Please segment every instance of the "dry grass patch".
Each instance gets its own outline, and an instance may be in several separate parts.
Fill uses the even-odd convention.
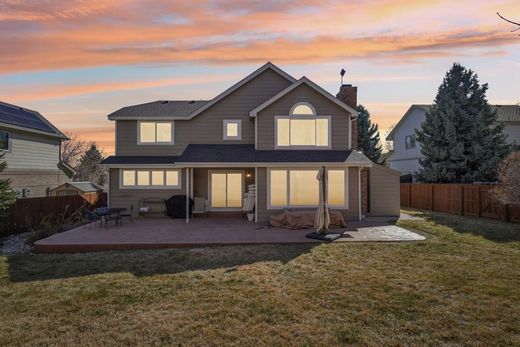
[[[253,246],[113,252],[56,255],[44,254],[0,257],[0,345],[151,345],[181,344],[188,345],[337,345],[349,344],[372,345],[520,345],[520,290],[520,247],[518,225],[413,211],[426,217],[426,221],[404,220],[400,225],[427,235],[427,241],[408,243],[342,243],[314,246],[306,245]]]

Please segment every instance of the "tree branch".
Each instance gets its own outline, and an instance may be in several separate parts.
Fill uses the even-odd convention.
[[[514,32],[520,30],[520,24],[520,23],[515,22],[505,18],[497,12],[497,15],[503,20],[510,23],[518,26],[519,28],[517,28],[511,31],[512,32]]]

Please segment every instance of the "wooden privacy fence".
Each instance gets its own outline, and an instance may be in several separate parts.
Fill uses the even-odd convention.
[[[506,205],[495,202],[491,199],[491,190],[495,187],[490,185],[468,184],[430,184],[408,183],[401,183],[400,188],[401,206],[406,207],[436,211],[475,217],[497,219],[510,222],[520,222],[520,205]]]
[[[52,221],[65,217],[69,217],[83,207],[92,208],[106,205],[107,196],[106,193],[88,193],[82,195],[62,196],[58,196],[18,199],[8,210],[8,215],[6,228],[11,232],[18,232],[26,230],[31,225],[36,225],[44,218],[48,218]]]

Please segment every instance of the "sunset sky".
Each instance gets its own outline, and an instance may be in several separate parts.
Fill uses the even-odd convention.
[[[496,11],[513,20],[520,21],[520,0],[500,1],[421,1],[345,1],[313,0],[291,1],[210,1],[200,0],[178,1],[160,0],[150,1],[0,0],[0,100],[37,110],[63,131],[70,131],[86,139],[96,141],[108,154],[113,152],[113,124],[105,118],[108,114],[124,106],[162,99],[210,99],[266,62],[271,61],[297,78],[305,75],[335,95],[339,87],[339,70],[344,67],[347,71],[346,82],[357,85],[359,102],[366,106],[382,129],[398,121],[411,103],[431,103],[447,69],[456,61],[477,72],[481,81],[489,83],[488,99],[493,103],[516,103],[520,101],[520,35],[509,31],[515,27],[497,18]]]

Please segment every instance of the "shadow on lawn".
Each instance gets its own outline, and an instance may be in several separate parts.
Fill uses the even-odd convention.
[[[182,249],[140,250],[66,254],[47,254],[13,255],[8,256],[9,277],[12,282],[21,282],[67,278],[107,273],[131,273],[137,276],[146,276],[158,274],[172,274],[198,270],[225,269],[231,269],[236,266],[246,265],[261,262],[277,262],[286,263],[309,251],[318,244],[303,244],[301,245],[276,245],[236,246]]]
[[[439,212],[435,212],[423,210],[410,210],[415,212],[414,215],[425,219],[438,225],[443,225],[448,227],[461,234],[472,234],[476,236],[481,236],[491,241],[498,242],[515,242],[520,241],[520,224],[518,223],[505,222],[491,219],[477,218],[466,216],[462,216]]]

